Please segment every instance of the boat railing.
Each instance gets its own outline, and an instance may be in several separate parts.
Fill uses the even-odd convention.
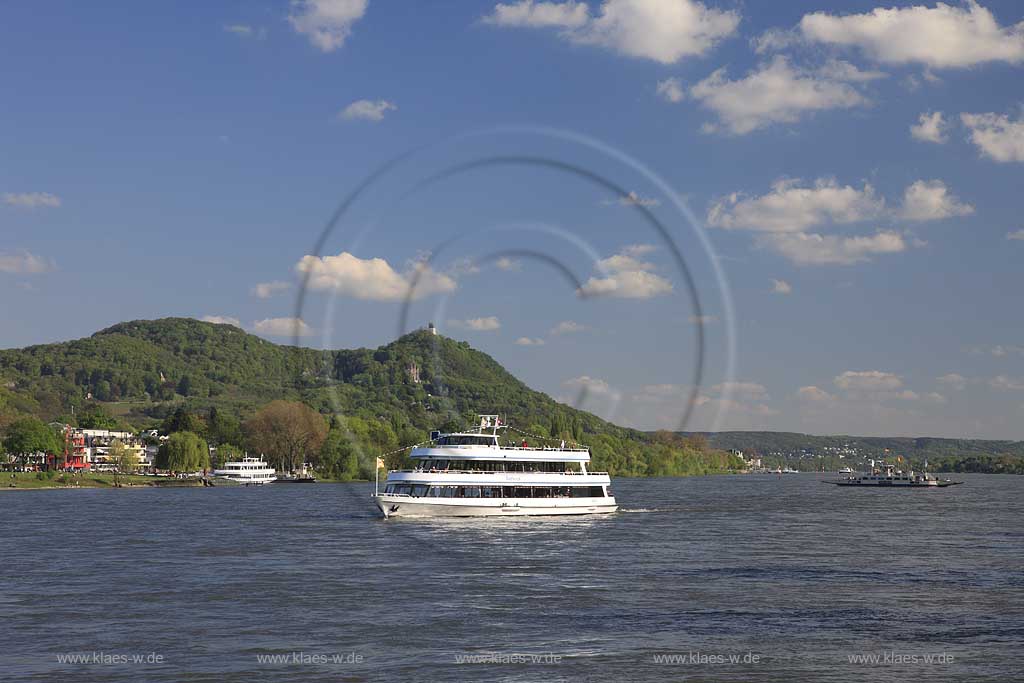
[[[494,448],[505,451],[537,451],[560,452],[589,452],[588,448],[576,448],[517,446],[497,446],[490,444],[429,444],[431,445],[419,446],[419,448],[471,449],[488,448]]]

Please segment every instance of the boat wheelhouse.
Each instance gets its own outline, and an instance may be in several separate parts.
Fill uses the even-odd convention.
[[[244,485],[261,485],[277,481],[276,471],[260,458],[245,457],[240,461],[233,461],[225,463],[222,468],[213,470],[214,477]]]
[[[375,503],[383,516],[506,516],[583,514],[615,512],[617,505],[610,488],[610,476],[605,472],[590,472],[587,468],[590,458],[590,450],[561,442],[558,446],[529,445],[530,437],[512,440],[497,415],[482,415],[475,431],[456,433],[433,433],[428,444],[413,448],[410,455],[417,464],[412,470],[389,471],[382,491],[374,492]]]

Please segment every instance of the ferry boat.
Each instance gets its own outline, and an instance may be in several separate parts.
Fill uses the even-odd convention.
[[[860,486],[899,487],[903,488],[916,487],[946,487],[963,483],[944,479],[939,479],[927,472],[927,461],[925,465],[925,471],[919,473],[909,469],[905,471],[896,469],[894,465],[886,463],[880,463],[876,468],[875,461],[870,462],[870,471],[856,476],[850,476],[836,481],[828,482],[841,486]]]
[[[838,474],[845,474],[850,475],[854,473],[853,469],[847,466],[842,468],[838,470]]]
[[[383,491],[374,492],[375,504],[384,517],[566,515],[615,512],[618,507],[610,489],[610,476],[605,472],[591,472],[586,468],[591,459],[589,449],[567,445],[563,440],[557,448],[529,444],[529,436],[518,445],[509,444],[508,431],[504,432],[505,444],[499,431],[510,429],[495,415],[481,415],[479,425],[474,431],[451,433],[434,432],[426,445],[412,448],[410,457],[417,462],[414,469],[388,472]]]
[[[233,461],[225,463],[222,468],[213,470],[213,476],[223,480],[230,481],[244,485],[261,485],[277,481],[276,471],[260,458],[246,456],[240,461]]]

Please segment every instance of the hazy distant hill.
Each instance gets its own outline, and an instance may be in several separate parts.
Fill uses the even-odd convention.
[[[968,439],[950,439],[927,437],[911,438],[899,437],[821,436],[787,432],[749,431],[731,431],[705,434],[713,447],[729,450],[735,449],[765,457],[771,462],[802,466],[802,469],[821,469],[815,465],[825,464],[827,469],[843,464],[843,460],[859,463],[868,458],[901,457],[920,465],[926,459],[936,467],[959,471],[996,471],[1023,472],[1024,441],[1011,441]]]

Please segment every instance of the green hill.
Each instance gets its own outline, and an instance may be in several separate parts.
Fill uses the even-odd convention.
[[[384,423],[402,446],[425,438],[431,429],[469,426],[478,412],[499,413],[525,432],[549,438],[573,440],[591,445],[596,466],[621,475],[666,475],[716,472],[739,466],[738,459],[703,447],[702,442],[664,433],[653,435],[619,427],[590,414],[565,406],[523,384],[489,356],[455,340],[418,330],[378,349],[318,350],[273,344],[233,326],[172,318],[121,323],[81,340],[0,351],[0,428],[14,416],[27,413],[49,420],[100,409],[137,428],[153,426],[182,407],[201,414],[211,409],[244,420],[261,406],[275,399],[301,400],[326,416],[341,415]]]

